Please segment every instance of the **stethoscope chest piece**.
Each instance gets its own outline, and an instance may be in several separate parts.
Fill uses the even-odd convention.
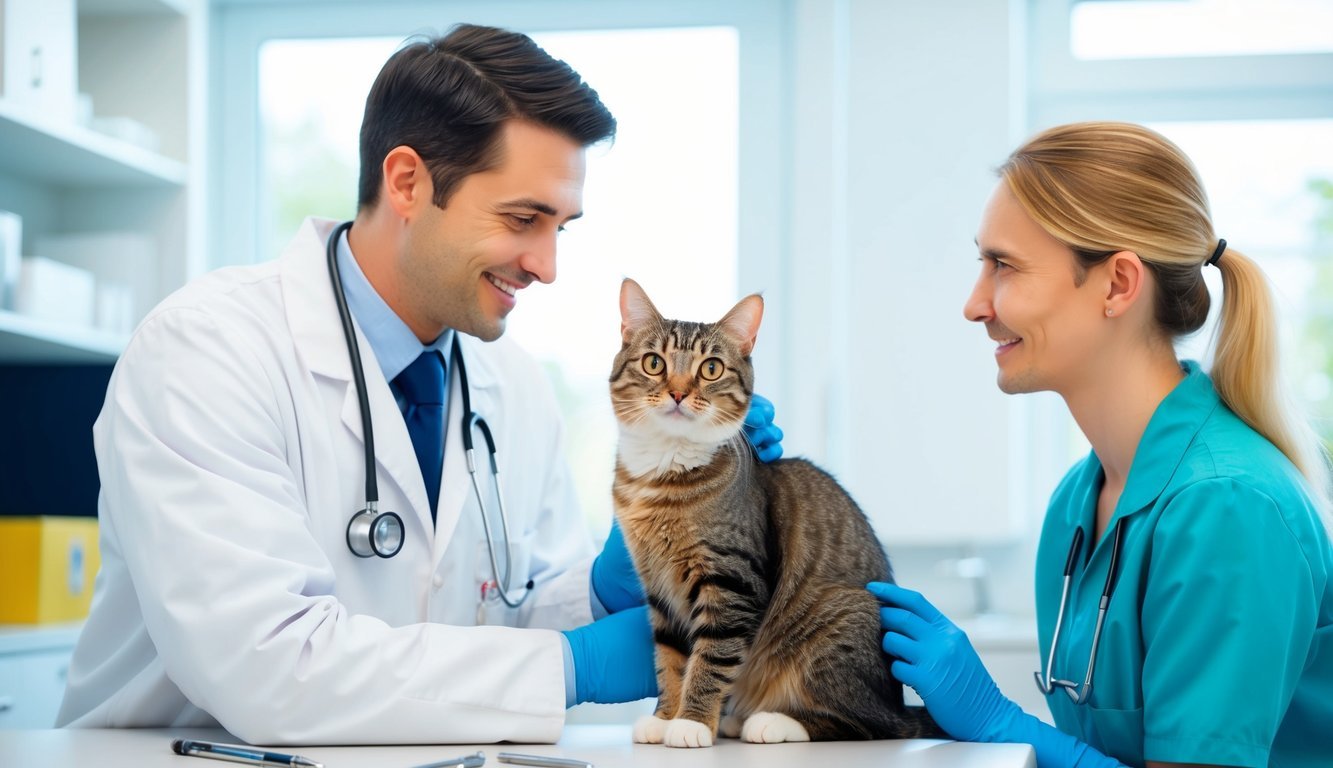
[[[398,553],[404,542],[404,526],[400,516],[393,512],[379,512],[374,503],[369,503],[367,507],[353,516],[349,522],[346,535],[349,548],[357,557],[368,558],[374,556],[385,558],[392,557]]]

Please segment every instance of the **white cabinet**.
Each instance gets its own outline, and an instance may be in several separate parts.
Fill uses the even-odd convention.
[[[0,625],[0,729],[53,727],[63,695],[68,668],[80,624],[35,628]]]
[[[3,55],[0,60],[0,93],[8,103],[45,115],[50,119],[64,121],[73,120],[76,90],[75,61],[75,0],[0,0]]]
[[[0,0],[3,88],[0,94],[0,208],[22,216],[22,253],[29,257],[59,241],[148,244],[133,258],[146,263],[128,319],[135,323],[156,301],[201,271],[203,266],[206,5],[204,0]],[[0,364],[112,362],[125,342],[124,312],[120,328],[88,327],[18,314],[9,306],[0,308]],[[112,248],[70,259],[82,268],[126,257]],[[33,88],[33,50],[40,51],[40,87]],[[97,272],[104,280],[126,271],[109,264]]]

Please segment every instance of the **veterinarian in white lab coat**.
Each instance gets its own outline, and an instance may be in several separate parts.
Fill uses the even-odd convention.
[[[118,363],[94,432],[101,482],[102,562],[91,613],[74,655],[58,724],[85,727],[219,725],[254,744],[555,741],[570,703],[628,701],[656,694],[651,635],[633,571],[617,529],[595,562],[563,458],[557,404],[536,362],[499,336],[522,287],[554,280],[556,231],[581,213],[585,147],[613,135],[615,120],[578,75],[521,35],[484,27],[459,27],[448,36],[407,46],[391,57],[370,92],[362,135],[363,166],[357,218],[333,238],[336,222],[308,219],[278,261],[214,272],[176,292],[144,319]],[[348,522],[366,503],[365,450],[358,393],[328,264],[334,257],[356,330],[372,421],[380,510],[397,512],[403,522],[401,550],[391,557],[359,557],[350,550]],[[433,489],[398,375],[423,360],[447,367],[442,468]],[[460,379],[448,353],[456,337],[465,363],[472,410],[486,420],[494,437],[509,529],[504,536],[484,442],[477,431],[478,492],[465,467]],[[501,575],[508,568],[511,608],[498,600],[477,496],[485,500]]]

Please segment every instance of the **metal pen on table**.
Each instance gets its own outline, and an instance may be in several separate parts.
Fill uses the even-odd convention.
[[[180,755],[202,757],[260,766],[276,766],[284,768],[324,768],[321,763],[302,756],[271,752],[243,745],[224,744],[190,739],[174,739],[171,745],[173,751]]]
[[[485,762],[485,753],[480,750],[472,754],[416,766],[412,768],[481,768]]]
[[[558,757],[501,752],[497,756],[497,760],[502,763],[507,763],[516,765],[537,766],[541,768],[594,768],[593,763],[584,760]]]

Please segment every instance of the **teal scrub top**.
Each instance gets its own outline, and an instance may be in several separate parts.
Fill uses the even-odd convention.
[[[1287,458],[1224,405],[1197,363],[1185,362],[1185,379],[1159,404],[1142,437],[1113,519],[1088,555],[1104,473],[1095,453],[1071,468],[1053,495],[1042,531],[1035,572],[1037,617],[1043,671],[1050,648],[1073,531],[1081,525],[1085,538],[1082,555],[1077,561],[1052,676],[1082,682],[1086,671],[1099,602],[1108,570],[1115,521],[1125,519],[1119,579],[1111,598],[1098,653],[1090,701],[1077,706],[1058,688],[1046,697],[1058,727],[1132,767],[1148,760],[1242,766],[1333,767],[1333,549],[1305,480]]]

